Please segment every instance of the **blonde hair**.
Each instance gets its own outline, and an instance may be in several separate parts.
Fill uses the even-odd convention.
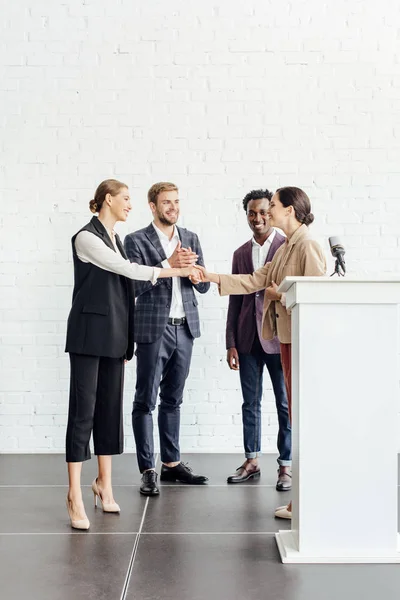
[[[117,180],[113,179],[108,179],[100,183],[95,192],[94,199],[90,200],[89,205],[90,211],[93,213],[100,212],[101,209],[105,200],[106,195],[109,194],[112,196],[116,196],[122,188],[127,188],[127,185]]]
[[[174,184],[169,182],[160,182],[152,185],[148,192],[148,202],[151,203],[157,204],[157,201],[159,194],[165,191],[178,191],[178,187]]]

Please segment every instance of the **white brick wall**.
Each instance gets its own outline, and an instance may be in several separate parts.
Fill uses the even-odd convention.
[[[155,180],[169,179],[181,186],[182,224],[199,233],[209,267],[227,272],[233,250],[250,236],[239,201],[251,188],[290,185],[303,186],[312,198],[316,222],[312,230],[327,250],[327,236],[342,235],[347,247],[347,260],[351,273],[400,273],[400,123],[399,0],[336,0],[220,2],[179,0],[140,2],[129,0],[70,0],[64,3],[47,0],[1,0],[0,71],[1,108],[1,189],[0,450],[8,452],[63,452],[68,390],[68,361],[64,351],[65,325],[71,299],[72,268],[69,237],[90,218],[87,206],[97,184],[106,177],[116,177],[130,184],[134,207],[128,225],[120,228],[122,234],[146,225],[150,219],[145,192]],[[204,334],[197,342],[183,407],[182,448],[186,451],[232,451],[241,449],[240,393],[238,375],[229,371],[225,363],[224,332],[227,299],[220,299],[214,290],[199,300]],[[263,408],[263,450],[274,450],[277,425],[272,392],[267,383]],[[130,408],[134,383],[134,364],[127,366],[126,403],[126,449],[134,448],[130,427]]]

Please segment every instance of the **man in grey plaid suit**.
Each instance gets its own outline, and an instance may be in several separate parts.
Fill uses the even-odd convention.
[[[132,413],[132,419],[139,469],[142,474],[141,493],[150,496],[158,495],[157,475],[155,471],[152,412],[155,408],[159,388],[160,398],[158,421],[162,467],[160,479],[164,481],[178,481],[191,484],[203,484],[208,481],[207,477],[194,474],[189,466],[180,461],[179,435],[180,412],[185,382],[189,372],[194,338],[200,337],[198,303],[193,288],[200,293],[207,293],[210,283],[196,283],[186,278],[158,279],[154,286],[151,282],[135,282],[136,305],[135,310],[134,339],[137,345],[137,381]],[[169,267],[187,266],[196,263],[204,265],[200,243],[196,234],[176,225],[179,215],[179,201],[178,188],[172,183],[161,182],[153,185],[148,192],[148,201],[155,220],[149,226],[126,236],[124,241],[125,251],[131,262],[162,268]]]

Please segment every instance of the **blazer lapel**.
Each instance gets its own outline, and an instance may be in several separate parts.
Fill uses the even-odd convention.
[[[161,260],[162,261],[166,260],[166,256],[159,238],[157,233],[154,228],[152,224],[150,224],[147,228],[145,232],[146,236],[157,251],[159,253]]]
[[[91,220],[91,223],[102,238],[105,244],[108,246],[115,252],[115,248],[105,228],[98,218],[98,217],[94,216]]]
[[[276,266],[275,272],[277,273],[274,280],[281,282],[282,280],[283,271],[289,260],[294,250],[297,241],[303,238],[308,234],[308,230],[307,226],[303,224],[298,229],[292,236],[289,240],[286,240],[284,245],[286,245],[284,252],[280,258],[279,265]]]
[[[181,243],[182,248],[188,248],[190,244],[189,238],[187,235],[187,230],[176,226]]]
[[[276,233],[268,251],[266,259],[265,264],[271,261],[277,250],[281,245],[282,236],[276,232]]]
[[[127,255],[126,254],[122,243],[118,235],[116,233],[116,243],[119,250],[121,254],[124,259],[128,259]]]
[[[246,243],[246,244],[243,249],[243,258],[245,266],[246,272],[250,274],[254,272],[255,268],[253,263],[252,252],[252,239]]]

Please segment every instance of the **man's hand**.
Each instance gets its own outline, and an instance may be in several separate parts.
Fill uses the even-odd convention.
[[[201,278],[200,278],[197,270],[193,275],[189,275],[189,279],[193,285],[197,285],[202,282]]]
[[[230,369],[235,371],[239,370],[239,358],[238,354],[237,349],[233,347],[234,348],[229,348],[227,351],[227,362]]]
[[[282,296],[282,294],[277,292],[278,287],[276,283],[273,280],[270,285],[265,291],[266,298],[272,301],[280,301]]]
[[[218,274],[209,272],[203,266],[196,264],[194,268],[194,278],[202,282],[211,282],[219,284],[220,282],[220,278]]]
[[[181,241],[179,241],[178,244],[173,253],[168,259],[168,262],[171,268],[182,268],[194,265],[198,259],[198,255],[192,251],[190,247],[188,248],[181,248]]]
[[[198,272],[196,268],[192,265],[188,266],[187,266],[179,268],[177,276],[182,277],[188,277],[194,284],[194,282],[199,283],[198,278]]]

